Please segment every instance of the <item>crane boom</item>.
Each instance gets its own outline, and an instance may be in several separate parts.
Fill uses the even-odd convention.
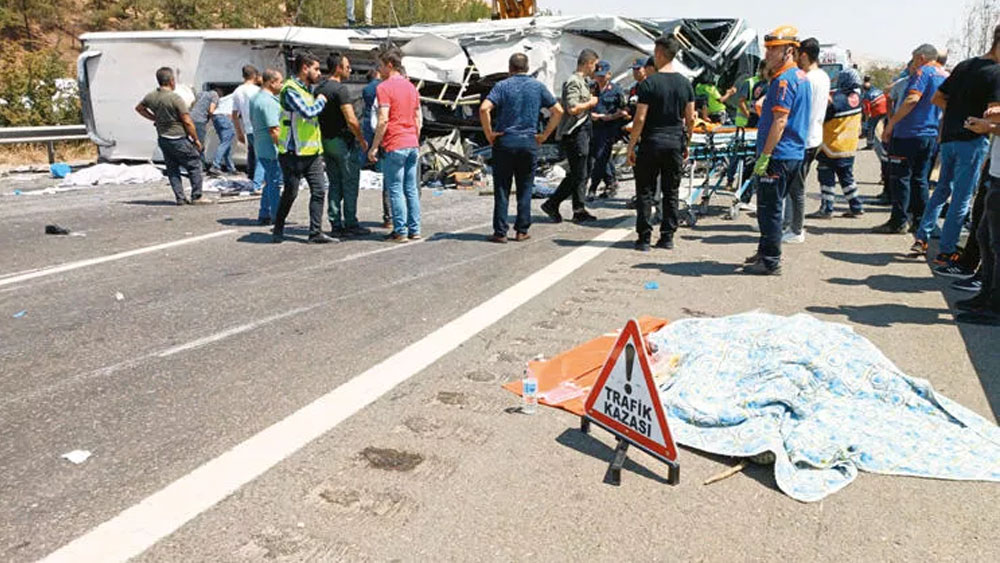
[[[492,0],[494,19],[505,19],[514,18],[531,17],[536,14],[536,6],[534,0]]]

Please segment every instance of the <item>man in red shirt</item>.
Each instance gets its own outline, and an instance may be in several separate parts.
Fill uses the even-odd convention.
[[[414,85],[400,73],[401,63],[401,54],[398,49],[391,49],[379,55],[380,75],[388,77],[377,86],[378,112],[378,122],[373,141],[368,154],[369,160],[375,163],[379,146],[383,149],[382,168],[385,188],[389,195],[392,209],[393,231],[386,239],[393,242],[403,242],[420,239],[420,210],[418,176],[419,138],[422,121],[419,95]]]

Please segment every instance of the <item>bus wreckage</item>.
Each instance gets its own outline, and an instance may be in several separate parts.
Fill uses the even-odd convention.
[[[761,55],[756,32],[739,19],[649,19],[608,16],[541,16],[529,18],[375,29],[335,29],[295,27],[190,31],[105,32],[81,35],[84,49],[78,59],[78,80],[85,124],[92,141],[99,147],[99,156],[104,161],[162,160],[149,125],[129,109],[154,86],[154,71],[163,65],[175,69],[180,94],[193,101],[194,92],[214,88],[227,95],[241,83],[240,69],[244,64],[287,71],[292,58],[300,51],[309,51],[323,60],[334,51],[350,57],[354,73],[347,85],[358,99],[379,48],[391,44],[402,48],[407,76],[417,85],[423,104],[426,137],[459,131],[475,135],[478,131],[478,106],[495,83],[507,76],[508,56],[520,51],[529,55],[529,72],[558,94],[562,82],[574,71],[579,50],[592,48],[611,64],[614,80],[627,88],[632,82],[630,67],[635,58],[651,55],[655,38],[665,33],[675,35],[684,47],[678,66],[681,73],[693,78],[707,71],[719,77],[720,87],[734,84],[738,78],[752,74]]]

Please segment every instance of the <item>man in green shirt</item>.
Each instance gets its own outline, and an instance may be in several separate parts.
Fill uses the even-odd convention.
[[[563,221],[559,211],[559,205],[568,198],[572,198],[573,221],[578,223],[593,221],[597,218],[586,211],[585,202],[588,174],[587,166],[589,157],[592,132],[591,110],[598,104],[598,98],[591,93],[588,81],[594,74],[599,58],[598,54],[590,49],[584,49],[578,57],[577,69],[563,84],[561,102],[566,114],[559,123],[557,134],[569,165],[569,171],[553,195],[541,205],[541,210],[557,223]]]
[[[202,147],[187,105],[174,90],[176,85],[173,70],[167,67],[162,67],[156,71],[156,77],[159,87],[145,96],[135,108],[136,113],[154,123],[158,137],[158,144],[164,159],[167,175],[178,205],[208,203],[202,197],[202,169],[200,152]],[[191,184],[191,198],[185,197],[181,178],[181,167],[187,171]]]
[[[701,118],[706,121],[710,121],[716,123],[724,123],[727,115],[725,103],[736,93],[736,89],[731,87],[723,96],[719,91],[715,83],[715,76],[706,71],[698,80],[695,90],[696,101],[703,102],[700,108]]]

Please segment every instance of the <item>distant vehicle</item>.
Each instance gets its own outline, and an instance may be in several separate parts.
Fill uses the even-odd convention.
[[[854,66],[850,50],[842,47],[836,44],[821,44],[820,48],[819,63],[820,68],[826,72],[830,78],[831,85],[831,89],[836,89],[838,76],[841,71]]]

